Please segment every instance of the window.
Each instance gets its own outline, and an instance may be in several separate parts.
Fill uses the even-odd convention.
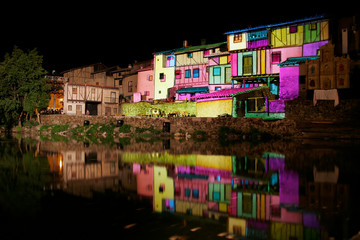
[[[185,78],[191,78],[191,70],[185,70]]]
[[[198,199],[199,197],[199,190],[197,189],[193,189],[192,193],[192,197]]]
[[[221,89],[221,87],[215,87],[215,91],[220,91]]]
[[[175,187],[175,196],[179,196],[177,197],[181,196],[181,191],[180,187]]]
[[[281,216],[281,210],[279,206],[274,205],[270,205],[270,213],[272,217],[276,217],[280,218]]]
[[[313,23],[309,24],[309,30],[316,30],[317,28],[317,23]]]
[[[296,33],[297,31],[297,26],[290,26],[289,31],[291,33]]]
[[[220,200],[220,193],[218,192],[213,192],[213,200],[218,201]]]
[[[68,105],[68,111],[72,111],[72,105]]]
[[[199,78],[199,69],[193,69],[193,77],[195,78]]]
[[[112,103],[116,103],[116,92],[111,92],[110,101]]]
[[[151,95],[150,94],[150,91],[144,91],[144,95],[147,96]]]
[[[193,53],[188,53],[187,56],[188,58],[192,58],[193,57]]]
[[[185,197],[190,197],[191,191],[189,188],[185,188],[185,192],[184,193]]]
[[[206,50],[203,52],[204,56],[210,55],[209,54],[209,50]]]
[[[165,191],[165,185],[164,184],[160,184],[159,188],[159,192],[161,192],[161,193]]]
[[[132,87],[132,81],[129,81],[128,84],[128,92],[132,92],[133,88]]]
[[[250,193],[243,193],[243,205],[242,207],[243,213],[252,214],[252,194]]]
[[[77,88],[72,88],[72,92],[73,94],[77,94]]]
[[[159,75],[160,81],[164,82],[166,79],[165,78],[165,74],[164,73],[160,73]]]
[[[272,64],[277,64],[281,62],[281,52],[273,52],[272,55]]]
[[[168,56],[167,58],[166,67],[171,67],[175,66],[175,57],[173,56]]]
[[[252,56],[244,56],[243,61],[243,72],[244,76],[246,74],[250,74],[250,75],[252,74],[253,66],[252,67],[253,60]]]
[[[235,34],[234,37],[234,43],[242,42],[242,34]]]
[[[176,70],[175,75],[176,79],[181,79],[181,70]]]
[[[214,68],[213,69],[213,76],[220,76],[221,74],[221,68],[220,67],[216,67]]]
[[[153,75],[149,74],[148,76],[147,74],[147,80],[149,81],[153,81]]]

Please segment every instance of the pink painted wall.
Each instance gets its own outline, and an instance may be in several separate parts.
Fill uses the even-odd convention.
[[[206,71],[207,65],[205,64],[201,64],[203,65],[196,65],[186,66],[176,67],[176,71],[181,71],[181,78],[177,79],[175,75],[175,86],[179,88],[187,88],[195,86],[207,86],[208,84],[208,74]],[[199,77],[194,79],[193,74],[193,69],[199,69]],[[190,69],[191,73],[191,78],[185,78],[185,71]]]
[[[266,50],[266,73],[269,74],[276,74],[280,72],[280,68],[278,65],[278,63],[272,63],[272,53],[280,52],[281,54],[281,62],[285,61],[289,58],[298,57],[302,57],[302,46],[298,46],[296,47],[276,48]]]
[[[137,87],[137,91],[141,93],[141,95],[145,95],[145,91],[149,91],[149,96],[146,96],[146,100],[149,100],[150,98],[154,98],[154,80],[150,81],[149,80],[149,76],[152,75],[153,77],[152,79],[154,79],[154,70],[153,69],[149,69],[147,70],[142,70],[138,71],[138,78]]]
[[[141,169],[140,171],[140,164],[138,164],[139,167],[137,168],[136,166],[136,173],[134,172],[136,174],[137,186],[137,192],[139,195],[148,196],[153,196],[153,180],[154,182],[153,167],[151,166],[146,166],[145,169]]]
[[[303,56],[316,56],[317,54],[317,50],[322,46],[328,43],[327,39],[326,41],[315,42],[313,43],[304,44],[303,47]]]
[[[270,221],[282,222],[291,223],[295,223],[302,224],[302,213],[300,212],[293,212],[289,211],[284,208],[281,208],[281,217],[272,216],[271,213],[271,205],[277,206],[280,204],[280,200],[279,196],[275,195],[266,195],[266,219]]]
[[[281,67],[280,70],[280,78],[279,95],[279,99],[284,100],[291,100],[296,99],[299,95],[299,66],[294,66],[292,67]]]
[[[207,180],[197,179],[176,178],[175,180],[174,178],[175,187],[175,191],[179,190],[180,194],[179,196],[175,195],[175,198],[181,200],[196,202],[207,202],[207,198],[206,197],[208,193],[208,182]],[[193,198],[193,194],[192,193],[193,189],[198,189],[199,191],[199,197],[197,198]],[[190,197],[185,196],[185,190],[186,188],[190,189],[191,193],[190,192]]]
[[[238,54],[236,53],[231,53],[231,76],[237,76],[237,67],[238,61],[237,57],[238,59]]]

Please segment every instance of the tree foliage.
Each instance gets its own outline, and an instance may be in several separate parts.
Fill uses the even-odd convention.
[[[17,123],[21,124],[21,116],[25,113],[33,114],[37,110],[47,107],[50,97],[49,93],[50,87],[46,82],[45,76],[46,72],[42,66],[43,57],[39,55],[36,49],[25,52],[17,47],[15,46],[11,54],[5,54],[4,60],[0,64],[0,113],[0,124],[5,124],[9,126],[13,125]]]

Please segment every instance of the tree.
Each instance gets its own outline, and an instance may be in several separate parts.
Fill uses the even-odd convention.
[[[47,107],[50,97],[49,92],[50,86],[47,85],[44,76],[47,72],[42,68],[43,57],[39,55],[36,49],[31,50],[26,53],[17,47],[15,46],[11,54],[5,54],[4,61],[0,63],[0,112],[4,113],[0,115],[0,124],[5,124],[8,126],[13,126],[17,121],[20,126],[21,124],[21,120],[24,113],[32,114],[35,111]]]

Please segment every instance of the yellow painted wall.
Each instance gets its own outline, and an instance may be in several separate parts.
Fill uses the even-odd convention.
[[[234,226],[238,226],[241,227],[241,236],[245,236],[246,232],[246,221],[245,219],[229,217],[228,220],[228,232],[230,233],[234,233],[233,228],[234,230]]]
[[[203,216],[203,212],[208,210],[208,206],[206,203],[194,202],[178,200],[176,200],[175,203],[175,211],[179,213],[186,213],[188,209],[191,209],[192,211],[192,215],[197,216]]]
[[[190,53],[185,53],[176,55],[176,66],[186,66],[190,65],[207,64],[208,62],[208,58],[204,58],[203,52],[205,52],[203,50],[199,51],[191,52],[192,53],[192,57],[188,57],[188,54]]]
[[[157,212],[161,212],[162,210],[162,200],[165,199],[174,199],[174,183],[172,178],[167,176],[167,168],[163,166],[154,166],[154,211]],[[160,193],[159,189],[161,185],[164,185],[164,191]]]
[[[327,21],[322,21],[324,22],[320,22],[320,29],[321,27],[320,34],[320,39],[321,41],[326,40],[330,39],[329,38],[329,22]]]
[[[219,65],[223,65],[228,64],[228,56],[222,56],[220,57],[220,61]]]
[[[197,156],[196,165],[208,168],[212,168],[224,170],[232,171],[232,156],[212,155],[195,155]]]
[[[257,50],[257,74],[266,74],[266,51],[264,50]]]
[[[160,54],[155,56],[154,71],[154,99],[164,99],[168,97],[168,89],[174,86],[175,78],[175,67],[166,67],[166,59],[167,55]],[[160,73],[164,73],[165,77],[165,81],[160,81]]]
[[[295,33],[290,33],[290,27],[286,27],[272,30],[271,33],[271,43],[272,47],[277,48],[275,47],[295,46],[299,46],[303,44],[304,42],[304,27],[303,25],[299,25],[298,27],[297,25],[297,32]]]
[[[234,35],[236,34],[228,35],[228,51],[232,51],[237,50],[246,49],[246,33],[240,33],[242,36],[242,40],[243,41],[234,43]]]
[[[197,111],[196,116],[199,117],[218,117],[218,115],[227,114],[232,115],[232,99],[227,99],[225,100],[217,100],[213,101],[201,102],[197,103],[196,108],[197,106]]]

